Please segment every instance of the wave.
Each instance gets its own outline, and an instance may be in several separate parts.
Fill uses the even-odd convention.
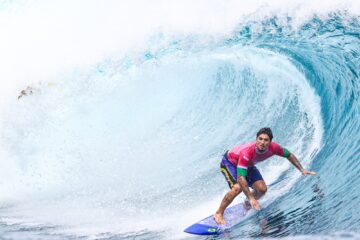
[[[358,17],[340,10],[323,17],[316,16],[298,26],[296,16],[254,18],[240,23],[232,35],[204,40],[203,36],[195,35],[178,37],[154,34],[146,51],[117,55],[85,70],[68,72],[40,83],[29,83],[32,93],[9,102],[0,119],[1,166],[0,175],[1,211],[4,228],[20,225],[17,235],[34,226],[42,228],[33,230],[46,236],[56,234],[68,238],[74,237],[129,238],[140,236],[147,238],[186,238],[181,232],[184,227],[215,210],[226,188],[218,167],[221,154],[235,144],[253,140],[256,132],[260,127],[269,126],[273,129],[276,141],[288,148],[301,159],[302,164],[319,172],[316,178],[304,178],[281,158],[275,158],[259,166],[269,186],[269,192],[263,200],[264,209],[233,230],[231,234],[235,237],[279,237],[310,234],[314,236],[345,231],[357,232],[360,215],[354,212],[359,194],[352,190],[358,184],[359,128],[359,22]]]

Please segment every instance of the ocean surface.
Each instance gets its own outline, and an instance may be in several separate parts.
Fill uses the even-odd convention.
[[[303,2],[269,1],[158,1],[142,1],[0,1],[0,85],[0,239],[260,239],[360,239],[360,147],[360,4],[356,1]],[[317,176],[303,176],[284,158],[276,157],[257,165],[268,185],[268,193],[260,202],[263,210],[253,213],[241,223],[222,235],[209,237],[196,236],[182,233],[186,227],[215,212],[228,187],[218,167],[222,154],[234,145],[254,141],[256,132],[264,126],[273,128],[274,140],[296,155],[304,167],[317,172]],[[242,194],[235,202],[244,201]]]

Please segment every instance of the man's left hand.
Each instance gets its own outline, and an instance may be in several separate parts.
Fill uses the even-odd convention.
[[[313,171],[310,171],[305,169],[302,171],[302,175],[316,175],[317,173]]]

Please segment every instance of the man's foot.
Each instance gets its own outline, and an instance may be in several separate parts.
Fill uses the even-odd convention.
[[[226,223],[224,219],[223,214],[217,213],[214,214],[214,219],[216,222],[217,223],[221,225],[225,225]]]
[[[246,210],[250,210],[252,207],[249,201],[246,199],[243,204],[243,205]]]

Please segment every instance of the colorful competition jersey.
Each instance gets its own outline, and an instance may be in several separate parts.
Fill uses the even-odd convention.
[[[285,157],[289,157],[289,151],[285,148],[283,148],[278,144],[274,142],[271,142],[268,148],[265,152],[259,152],[256,148],[256,142],[252,142],[247,144],[235,146],[229,151],[227,156],[229,161],[235,166],[237,166],[237,171],[238,175],[247,176],[247,168],[253,166],[258,163],[274,155],[274,154],[280,156]]]

